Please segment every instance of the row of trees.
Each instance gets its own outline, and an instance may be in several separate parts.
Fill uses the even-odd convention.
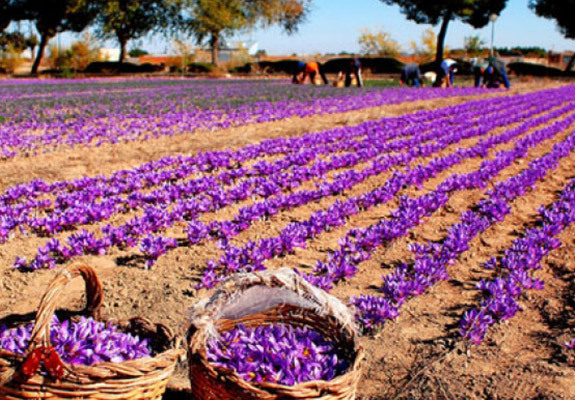
[[[223,38],[239,30],[256,26],[281,25],[287,33],[294,32],[306,18],[311,8],[311,0],[0,0],[0,31],[4,30],[12,21],[29,20],[34,22],[40,35],[39,49],[31,73],[36,73],[48,41],[58,32],[65,31],[79,32],[91,25],[95,25],[98,36],[105,38],[116,38],[121,48],[120,62],[124,60],[127,42],[153,32],[172,33],[176,31],[183,31],[193,36],[200,42],[207,40],[212,50],[212,63],[218,65],[218,49]],[[401,11],[408,19],[420,24],[440,25],[436,43],[435,61],[443,60],[445,38],[449,23],[455,19],[479,29],[489,23],[490,14],[500,15],[508,0],[379,0],[386,4],[399,6]],[[529,7],[542,17],[554,19],[565,37],[575,39],[575,0],[529,0]],[[574,58],[568,67],[572,66]]]
[[[140,38],[150,33],[172,34],[177,31],[183,31],[192,35],[200,42],[208,40],[212,49],[212,62],[218,65],[218,49],[223,38],[236,31],[257,25],[266,26],[274,24],[280,25],[289,33],[296,31],[298,26],[306,17],[310,9],[310,0],[0,0],[0,31],[4,31],[12,21],[32,20],[40,36],[37,53],[30,73],[36,74],[48,43],[59,31],[81,32],[89,26],[94,26],[98,37],[105,39],[115,38],[121,47],[120,62],[124,62],[128,41]]]

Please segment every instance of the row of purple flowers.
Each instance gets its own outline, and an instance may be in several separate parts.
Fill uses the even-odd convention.
[[[485,89],[465,88],[453,88],[449,90],[403,88],[399,89],[339,90],[330,87],[314,88],[274,81],[235,81],[227,82],[155,80],[147,83],[137,82],[105,82],[65,84],[46,84],[40,81],[30,89],[38,93],[20,94],[22,87],[7,85],[0,93],[0,136],[0,159],[23,155],[30,155],[81,146],[99,146],[105,143],[117,143],[190,133],[199,130],[214,130],[253,123],[259,123],[294,117],[336,113],[405,102],[485,93]],[[69,87],[79,86],[89,86],[84,90],[74,90]]]
[[[107,225],[102,228],[102,237],[98,237],[92,232],[81,230],[69,236],[64,244],[55,238],[46,243],[30,263],[20,257],[15,264],[24,269],[49,268],[83,254],[104,254],[112,247],[126,248],[138,245],[151,266],[159,256],[177,244],[174,239],[151,235],[166,229],[183,220],[193,220],[188,225],[187,232],[190,243],[194,244],[205,238],[219,238],[225,246],[228,239],[249,227],[254,220],[276,214],[281,210],[299,206],[337,194],[373,176],[399,165],[404,165],[419,157],[431,155],[465,138],[481,135],[503,124],[510,124],[553,107],[566,99],[550,91],[548,103],[540,109],[534,108],[538,100],[535,96],[524,96],[520,101],[499,99],[491,109],[487,100],[476,102],[468,106],[473,112],[484,111],[487,115],[477,120],[464,120],[459,122],[450,118],[441,118],[427,126],[431,130],[388,142],[396,134],[385,131],[380,135],[373,125],[367,127],[371,134],[359,142],[349,143],[340,140],[327,150],[333,152],[341,150],[340,143],[358,151],[333,155],[329,162],[318,160],[310,167],[301,166],[316,157],[316,151],[325,151],[323,147],[312,147],[270,163],[256,162],[251,169],[229,167],[229,154],[220,157],[228,167],[216,177],[228,176],[238,170],[237,176],[249,176],[231,189],[224,190],[211,175],[179,184],[174,183],[145,194],[138,193],[142,203],[137,203],[138,195],[131,192],[127,197],[109,196],[98,203],[99,213],[94,212],[93,199],[101,197],[104,190],[98,187],[87,187],[77,192],[60,194],[55,202],[61,207],[47,217],[27,216],[35,210],[34,204],[44,200],[35,199],[27,209],[26,202],[9,203],[5,207],[28,211],[19,215],[12,214],[11,227],[31,226],[37,229],[41,226],[44,233],[51,234],[65,228],[72,228],[76,222],[94,222],[108,218],[115,213],[145,205],[142,217],[136,217],[119,227]],[[267,199],[244,208],[231,221],[215,222],[208,225],[195,221],[200,214],[217,210],[257,194]],[[330,170],[352,166],[373,157],[377,157],[367,168],[359,172],[352,170],[336,175],[331,182],[319,183],[316,190],[301,191],[283,195],[281,191],[292,190],[306,180],[323,176]],[[451,110],[461,117],[461,106]],[[391,151],[398,152],[392,155],[379,155]],[[549,114],[549,119],[559,112]],[[359,126],[361,132],[366,126]],[[47,224],[54,229],[46,229]],[[108,190],[112,194],[118,191]]]

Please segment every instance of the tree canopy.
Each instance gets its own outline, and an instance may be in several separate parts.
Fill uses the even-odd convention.
[[[97,19],[98,32],[100,37],[105,38],[115,38],[118,42],[121,48],[119,61],[123,62],[127,53],[126,48],[127,42],[133,39],[137,39],[147,34],[152,31],[157,31],[166,27],[169,21],[170,16],[174,17],[176,13],[172,7],[173,3],[165,0],[100,0],[102,4]]]
[[[6,0],[0,0],[0,32],[4,31],[8,26],[10,23],[12,18],[11,11],[11,6],[10,1]]]
[[[457,19],[476,28],[484,27],[489,21],[490,14],[499,14],[505,7],[507,0],[438,0],[434,1],[426,0],[379,0],[386,4],[391,5],[398,5],[401,11],[408,19],[420,24],[427,24],[436,25],[441,22],[441,27],[437,39],[436,61],[440,62],[443,58],[444,42],[449,21]]]
[[[360,46],[360,52],[365,55],[371,55],[397,57],[400,53],[400,47],[398,43],[391,38],[390,34],[381,30],[372,33],[368,28],[363,29],[358,39],[358,43]]]
[[[24,35],[18,32],[12,32],[8,33],[4,32],[0,32],[0,51],[6,51],[10,45],[11,47],[20,53],[28,47],[27,41]]]
[[[98,11],[98,6],[96,2],[92,0],[15,0],[15,8],[19,10],[18,19],[34,21],[37,29],[41,37],[38,52],[32,67],[31,73],[37,73],[38,68],[49,40],[56,35],[57,32],[67,31],[80,32],[93,21]]]
[[[566,38],[575,39],[575,21],[573,17],[575,14],[575,0],[530,0],[529,7],[538,15],[542,17],[555,20],[560,31]],[[571,69],[575,63],[575,53],[566,68],[567,71]]]
[[[264,26],[279,25],[288,33],[296,31],[300,23],[305,20],[310,8],[310,0],[181,0],[185,11],[184,27],[195,37],[199,44],[208,38],[212,53],[212,64],[218,65],[218,50],[222,39],[244,29],[248,29],[258,25]]]

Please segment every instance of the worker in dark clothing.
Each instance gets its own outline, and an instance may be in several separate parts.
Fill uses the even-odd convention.
[[[439,87],[453,87],[453,79],[454,75],[457,71],[457,64],[455,60],[449,59],[444,59],[441,63],[437,71],[437,77],[434,86]]]
[[[302,61],[298,61],[292,77],[292,82],[293,84],[297,84],[301,83],[301,80],[303,76],[305,69],[306,63]]]
[[[318,62],[310,62],[308,63],[298,62],[296,70],[292,78],[292,83],[299,84],[303,84],[308,76],[309,76],[311,84],[316,84],[316,76],[320,76],[324,84],[330,84],[323,70],[323,66]]]
[[[401,86],[405,85],[418,87],[423,83],[422,79],[421,72],[417,64],[408,64],[401,68],[400,84]]]
[[[361,63],[359,59],[355,58],[348,62],[346,67],[345,74],[345,87],[351,86],[352,82],[352,74],[356,79],[356,83],[358,87],[362,87],[363,85],[361,74]]]
[[[484,74],[484,78],[485,86],[489,88],[498,88],[502,83],[508,90],[510,87],[510,82],[507,76],[506,72],[505,63],[500,59],[496,57],[489,57],[487,61],[488,61],[488,66]]]
[[[479,87],[483,87],[485,84],[484,79],[485,73],[489,66],[489,62],[487,60],[477,59],[472,60],[472,68],[474,76],[474,87],[478,88]]]

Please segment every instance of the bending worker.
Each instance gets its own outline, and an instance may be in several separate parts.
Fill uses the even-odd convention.
[[[484,74],[484,82],[486,87],[491,88],[496,88],[503,84],[508,90],[510,87],[510,83],[506,73],[505,63],[500,59],[496,57],[489,57],[487,61],[488,61],[488,66]]]
[[[317,75],[321,76],[323,83],[327,85],[329,83],[323,71],[323,66],[318,62],[313,62],[305,63],[300,61],[297,65],[297,68],[292,78],[292,83],[299,84],[303,84],[308,76],[309,76],[311,84],[315,84],[316,77]]]
[[[478,88],[480,87],[484,87],[485,83],[484,80],[484,76],[485,72],[489,66],[488,61],[483,59],[472,59],[472,68],[474,76],[474,87]]]
[[[503,61],[495,57],[490,57],[485,60],[479,60],[473,63],[473,69],[475,80],[475,87],[498,88],[502,83],[508,90],[510,87],[510,83],[506,73],[505,64]]]
[[[362,87],[363,85],[361,75],[361,64],[359,59],[355,58],[350,60],[347,64],[345,71],[345,86],[347,87],[351,86],[352,82],[352,75],[354,75],[356,79],[357,86]]]
[[[401,68],[400,85],[401,86],[405,85],[418,87],[423,83],[422,79],[421,72],[417,64],[408,64]]]
[[[435,82],[434,86],[445,87],[453,87],[453,77],[457,70],[457,65],[456,61],[448,58],[443,60],[440,65],[438,70],[436,82]]]

